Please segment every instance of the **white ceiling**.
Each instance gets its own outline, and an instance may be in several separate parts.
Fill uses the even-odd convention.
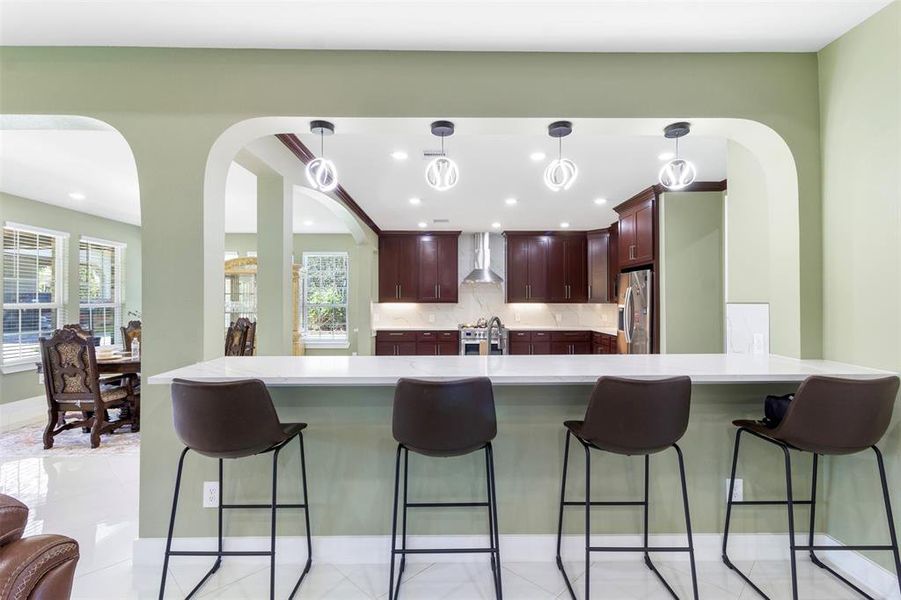
[[[0,45],[36,45],[342,49],[669,52],[817,51],[886,5],[892,0],[572,0],[556,2],[547,0],[466,0],[277,0],[271,1],[151,0],[1,0]]]
[[[557,154],[557,143],[546,134],[547,119],[458,119],[457,132],[446,140],[447,154],[457,162],[461,174],[457,186],[443,193],[432,190],[425,182],[424,171],[428,161],[422,157],[423,150],[437,150],[441,142],[429,133],[429,119],[335,119],[336,134],[325,139],[325,155],[336,163],[341,184],[383,230],[417,230],[419,222],[426,222],[429,229],[474,231],[489,230],[496,221],[502,230],[558,229],[561,222],[569,222],[572,229],[603,228],[617,219],[612,207],[656,182],[661,165],[660,154],[673,149],[673,143],[659,135],[637,135],[628,131],[628,121],[622,121],[617,132],[600,133],[606,127],[598,120],[574,120],[574,133],[563,140],[564,156],[576,161],[580,176],[568,191],[552,192],[543,185],[543,168]],[[726,178],[726,146],[724,138],[693,134],[681,140],[681,155],[694,161],[698,169],[698,180],[717,181]],[[308,132],[295,132],[314,153],[319,155],[319,138]],[[408,158],[400,162],[390,156],[393,151],[406,151]],[[530,154],[541,150],[548,156],[540,162],[532,161]],[[514,207],[504,203],[509,196],[518,199]],[[418,207],[409,203],[411,196],[422,199]],[[595,205],[595,198],[607,198],[605,205]],[[448,223],[435,223],[434,219],[448,219]]]
[[[97,129],[33,129],[5,128],[10,124],[7,119],[0,130],[0,191],[50,204],[136,225],[140,223],[140,210],[138,178],[130,147],[118,132],[109,128]],[[84,199],[72,199],[70,193],[84,194]]]

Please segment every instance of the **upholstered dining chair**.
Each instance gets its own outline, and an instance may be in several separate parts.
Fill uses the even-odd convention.
[[[56,331],[51,338],[41,338],[40,343],[45,389],[48,406],[48,422],[43,435],[44,449],[52,448],[55,436],[63,431],[77,427],[90,427],[91,448],[99,447],[101,434],[112,432],[126,424],[131,425],[134,432],[139,431],[139,395],[127,379],[122,386],[101,384],[98,373],[95,350],[91,339],[83,337],[73,330],[64,328]],[[129,417],[110,422],[108,412],[109,408],[129,408]],[[82,413],[83,419],[59,424],[65,411],[77,411]]]
[[[140,320],[132,320],[125,326],[120,327],[124,350],[127,352],[131,352],[132,348],[132,341],[137,340],[139,344],[141,343],[142,323]]]

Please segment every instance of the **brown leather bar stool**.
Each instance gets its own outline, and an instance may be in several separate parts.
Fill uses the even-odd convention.
[[[399,380],[395,392],[393,415],[393,435],[398,443],[395,470],[391,561],[389,585],[389,600],[396,598],[399,592],[407,554],[486,553],[490,554],[496,597],[501,600],[502,592],[496,493],[492,446],[497,430],[492,386],[489,378],[481,377],[453,381],[441,382],[406,379]],[[486,463],[487,502],[409,502],[407,494],[409,453],[411,451],[429,457],[457,457],[484,450]],[[408,549],[406,543],[407,508],[488,507],[489,548]],[[404,458],[402,542],[401,548],[397,549],[397,511],[402,453]],[[395,559],[400,554],[400,563],[396,586],[394,581]]]
[[[593,388],[584,421],[568,421],[564,423],[567,431],[563,467],[559,513],[556,561],[572,598],[576,598],[574,590],[564,568],[561,554],[564,508],[569,507],[584,507],[585,522],[585,599],[590,598],[590,557],[592,552],[642,552],[647,566],[658,578],[673,597],[678,598],[675,592],[652,563],[649,552],[685,552],[689,553],[694,599],[699,599],[683,454],[676,442],[684,435],[688,424],[690,408],[691,384],[689,377],[679,377],[657,380],[636,380],[613,377],[600,377]],[[649,456],[671,448],[675,449],[678,459],[688,545],[684,547],[649,547]],[[639,455],[644,457],[644,501],[591,501],[591,468],[590,453],[591,449],[631,456]],[[642,506],[644,513],[644,544],[639,547],[604,547],[590,546],[591,506]],[[583,447],[586,461],[585,470],[586,492],[584,501],[567,501],[565,493],[570,441],[573,436]]]
[[[263,382],[258,380],[216,383],[205,383],[176,379],[171,386],[175,432],[185,446],[179,458],[159,595],[160,600],[164,597],[167,569],[170,556],[216,556],[216,562],[186,597],[191,598],[219,568],[224,556],[270,556],[270,583],[269,598],[273,600],[275,587],[276,519],[277,509],[298,508],[304,510],[308,557],[302,572],[288,598],[293,598],[311,566],[312,550],[307,491],[304,444],[302,432],[306,427],[306,423],[280,423],[268,391]],[[190,449],[204,456],[218,459],[219,480],[218,527],[218,548],[213,551],[178,551],[171,548],[184,459]],[[272,487],[270,504],[223,504],[224,460],[249,457],[272,452]],[[270,551],[224,551],[223,546],[223,513],[224,509],[268,509],[271,513]],[[295,438],[299,440],[303,503],[277,503],[277,462],[280,451]]]
[[[866,592],[817,558],[815,551],[892,551],[899,585],[901,589],[901,562],[882,454],[876,446],[889,427],[899,384],[898,376],[867,380],[856,380],[812,375],[802,383],[783,420],[773,429],[759,422],[746,420],[733,421],[737,428],[734,450],[723,540],[722,557],[725,564],[737,573],[763,598],[769,597],[731,562],[727,554],[727,546],[732,507],[738,505],[787,505],[792,586],[792,597],[797,600],[798,590],[795,552],[807,550],[813,563],[829,572],[864,597],[872,599]],[[846,455],[861,452],[871,448],[876,456],[891,543],[886,545],[815,546],[814,539],[818,459],[820,455]],[[745,432],[781,448],[784,456],[786,487],[786,500],[732,501],[741,436]],[[813,469],[810,501],[793,499],[790,450],[813,453]],[[810,505],[808,545],[796,545],[795,540],[794,505]]]

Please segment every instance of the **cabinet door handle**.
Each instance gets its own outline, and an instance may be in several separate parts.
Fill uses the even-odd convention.
[[[439,300],[441,297],[441,288],[440,284],[438,284],[436,285],[437,291],[437,296]]]
[[[588,286],[588,297],[590,301],[592,298],[592,287],[590,283]]]

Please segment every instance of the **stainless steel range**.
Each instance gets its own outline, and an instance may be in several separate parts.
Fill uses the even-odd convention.
[[[494,317],[489,321],[481,319],[475,324],[459,324],[460,355],[480,355],[480,342],[488,340],[488,353],[494,355],[507,354],[507,330],[498,318]]]

